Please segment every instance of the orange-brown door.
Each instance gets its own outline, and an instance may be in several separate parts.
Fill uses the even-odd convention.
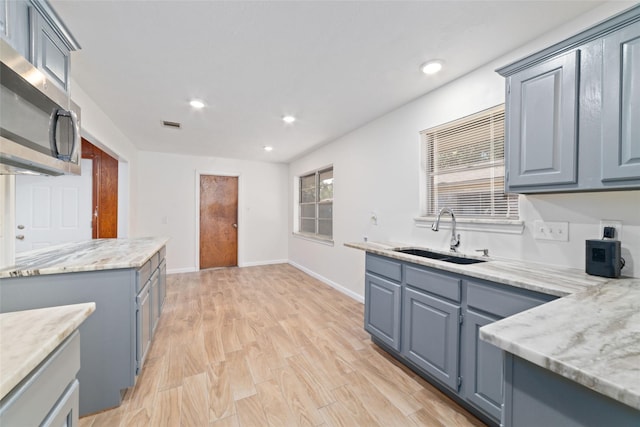
[[[118,210],[118,160],[112,157],[107,153],[95,146],[82,137],[82,158],[92,159],[93,167],[92,226],[92,238],[117,238]]]
[[[238,195],[238,177],[207,175],[200,175],[200,269],[233,266],[237,266],[237,235]]]

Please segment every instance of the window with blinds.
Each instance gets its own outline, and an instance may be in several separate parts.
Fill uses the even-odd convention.
[[[332,239],[333,197],[333,168],[328,168],[310,173],[299,178],[299,217],[298,232],[324,239]]]
[[[504,194],[504,104],[476,114],[426,130],[421,132],[424,178],[426,182],[426,209],[425,216],[436,215],[442,207],[449,207],[460,217],[496,219],[518,219],[518,194]]]

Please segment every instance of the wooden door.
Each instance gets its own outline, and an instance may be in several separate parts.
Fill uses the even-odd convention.
[[[238,194],[238,178],[228,176],[200,175],[200,269],[233,266],[237,266],[237,234]]]
[[[116,238],[118,226],[118,160],[112,157],[107,153],[95,146],[82,137],[82,158],[92,159],[93,165],[93,169],[92,210],[93,214],[92,225],[92,238]]]

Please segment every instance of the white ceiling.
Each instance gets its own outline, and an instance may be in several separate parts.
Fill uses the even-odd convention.
[[[601,4],[594,1],[212,1],[121,1],[51,0],[53,6],[83,47],[72,55],[72,77],[140,150],[156,151],[280,162],[286,162],[315,147],[330,141],[518,47],[562,23]],[[432,57],[444,60],[445,70],[432,78],[418,72],[421,64]],[[187,103],[192,97],[204,100],[207,108],[196,112]],[[182,122],[181,130],[162,128],[161,120]],[[292,125],[283,124],[281,116],[292,113],[299,119]],[[269,154],[263,150],[265,144],[275,147]]]

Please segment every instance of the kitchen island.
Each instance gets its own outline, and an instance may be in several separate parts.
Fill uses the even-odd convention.
[[[76,376],[80,366],[80,353],[78,328],[95,310],[95,303],[80,304],[6,313],[0,314],[0,425],[62,425],[76,426],[78,422],[78,383]]]
[[[17,256],[16,265],[0,270],[0,313],[90,302],[96,302],[96,311],[79,329],[83,338],[81,342],[81,366],[78,377],[82,391],[80,398],[80,416],[118,406],[121,402],[123,390],[134,385],[143,364],[159,319],[166,289],[165,238],[141,238],[137,239],[103,239],[58,245],[28,252]]]
[[[619,425],[640,425],[640,279],[629,278],[613,279],[587,275],[583,270],[461,254],[460,258],[485,262],[459,264],[398,252],[416,247],[400,243],[353,242],[344,245],[367,252],[365,283],[365,326],[375,342],[425,376],[462,404],[489,418],[487,422],[506,426],[549,425],[607,425],[606,421],[614,420]],[[425,330],[436,329],[439,321],[445,326],[427,342],[420,342]],[[415,319],[423,319],[420,328],[412,328]],[[451,256],[450,252],[429,250],[433,253]],[[447,348],[440,355],[433,346]],[[544,300],[543,295],[557,297]],[[418,272],[423,279],[416,280]]]

